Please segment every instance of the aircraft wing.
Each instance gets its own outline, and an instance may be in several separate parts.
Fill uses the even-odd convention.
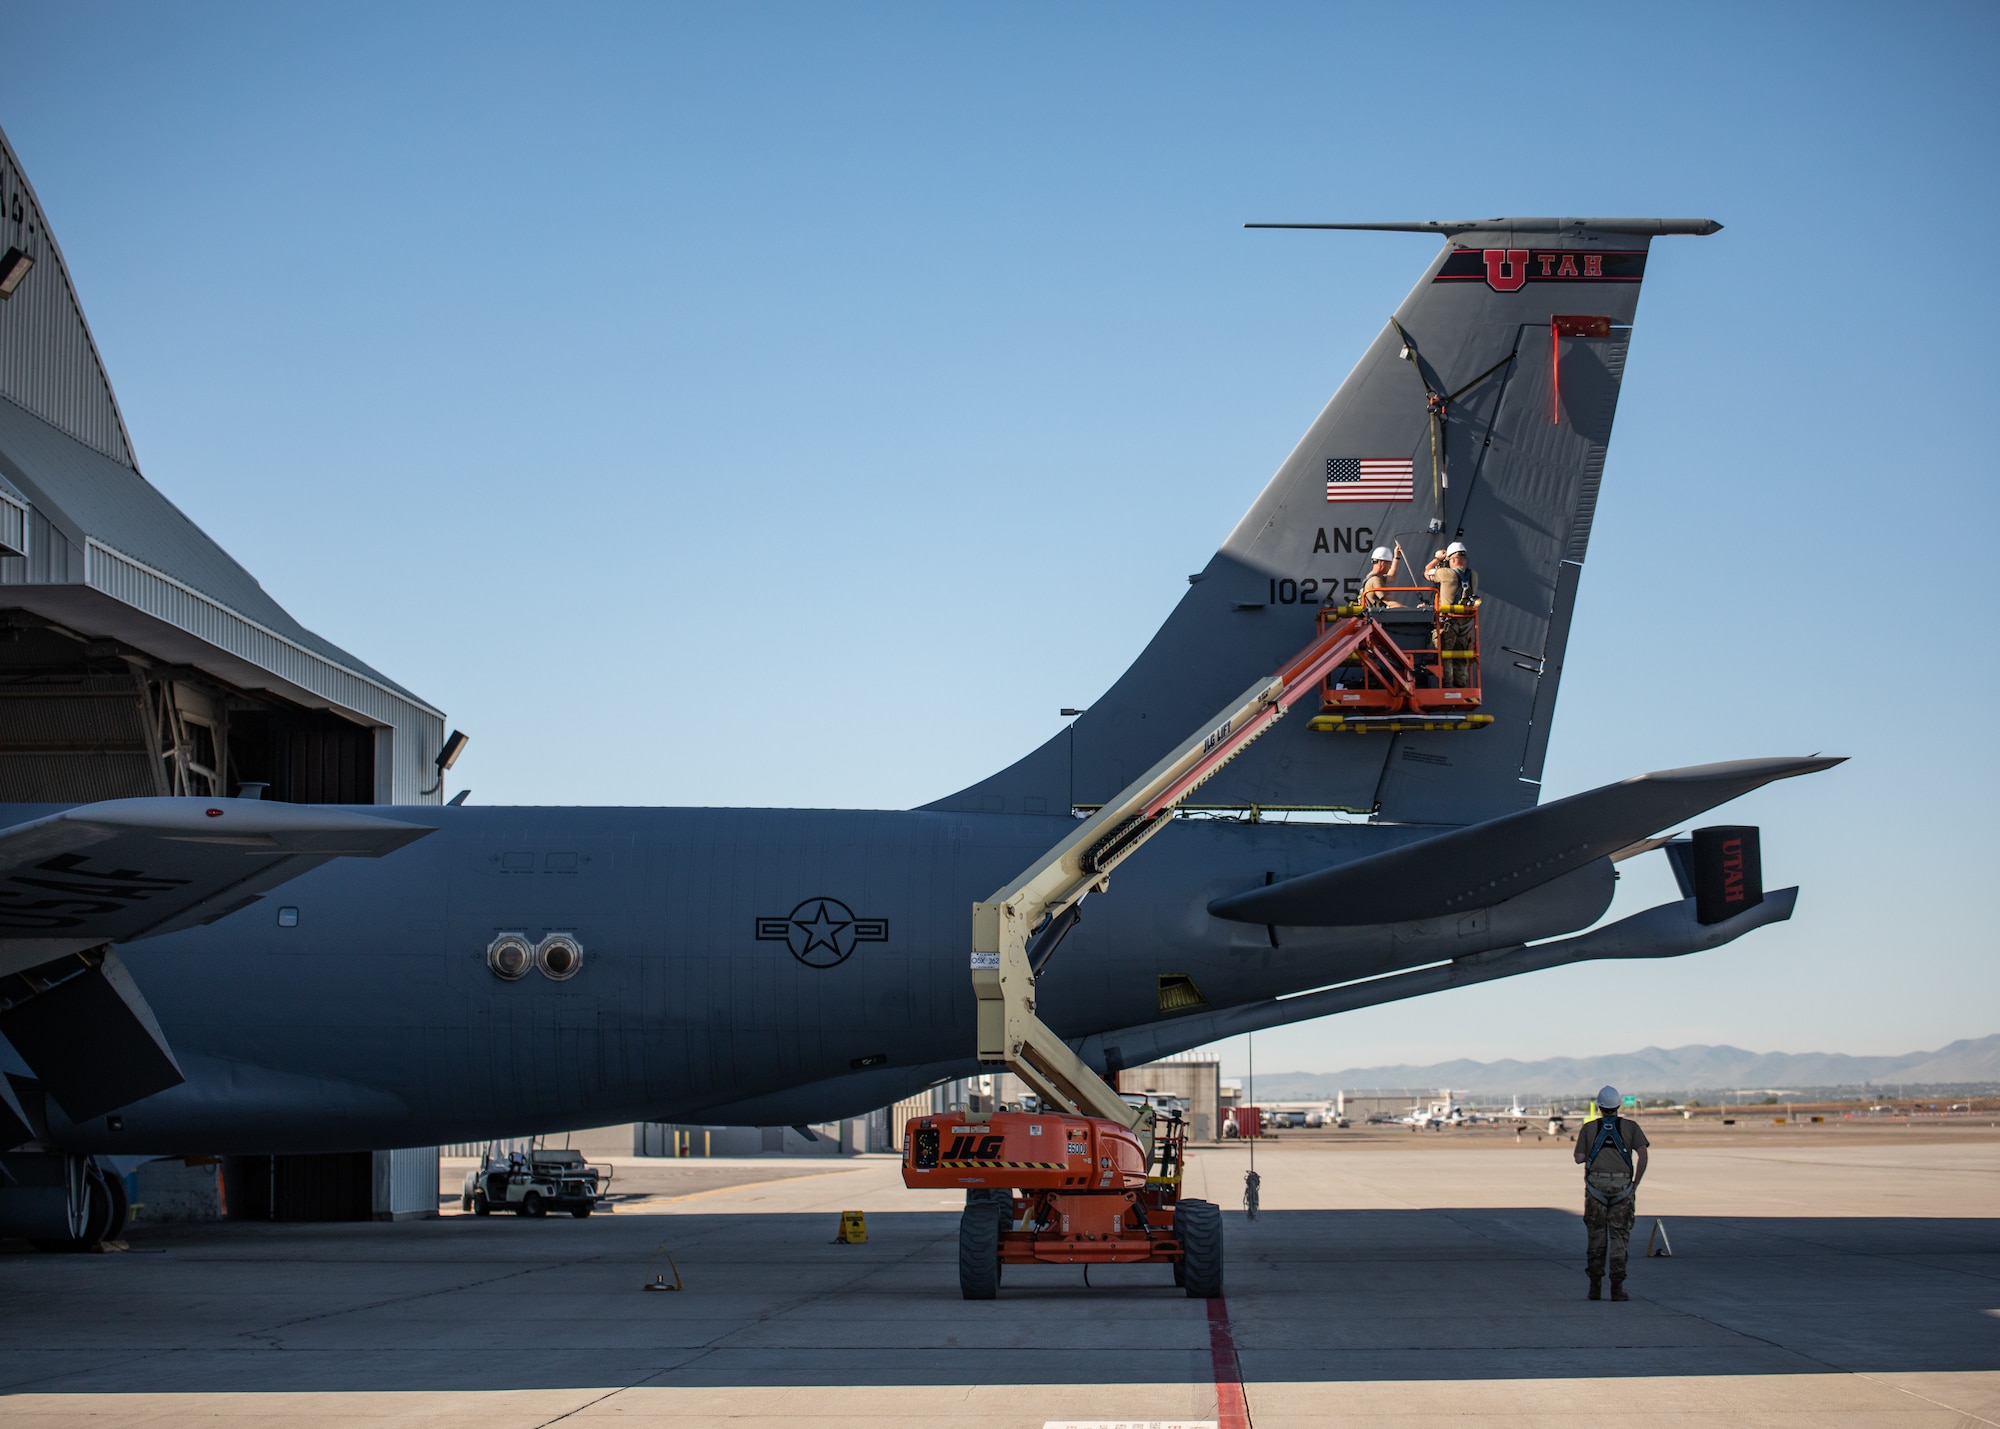
[[[115,951],[107,946],[212,922],[335,857],[382,857],[434,830],[341,807],[244,800],[160,797],[115,800],[80,806],[0,829],[0,1032],[34,1072],[32,1100],[47,1096],[76,1122],[101,1115],[184,1081],[184,1075],[145,999]],[[38,1107],[11,1096],[0,1100],[0,1148],[45,1135]]]
[[[1290,926],[1350,926],[1400,922],[1467,912],[1511,898],[1592,861],[1618,852],[1654,833],[1775,780],[1822,770],[1844,761],[1816,756],[1733,761],[1651,773],[1478,824],[1459,828],[1382,853],[1215,900],[1208,911],[1228,920]]]
[[[160,797],[112,800],[76,807],[0,830],[0,973],[85,947],[124,942],[211,922],[336,856],[381,857],[427,835],[432,829],[338,806],[311,806],[253,800]]]

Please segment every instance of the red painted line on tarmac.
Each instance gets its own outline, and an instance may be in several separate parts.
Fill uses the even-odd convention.
[[[1225,1298],[1218,1297],[1207,1300],[1212,1371],[1217,1397],[1218,1429],[1252,1429],[1242,1381],[1240,1364],[1230,1325]]]

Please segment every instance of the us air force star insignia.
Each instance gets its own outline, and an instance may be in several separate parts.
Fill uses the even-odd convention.
[[[817,897],[802,901],[787,917],[761,917],[756,920],[756,936],[759,941],[785,941],[795,957],[808,966],[828,969],[845,961],[860,942],[882,942],[888,939],[887,919],[857,918],[847,906],[837,899]]]

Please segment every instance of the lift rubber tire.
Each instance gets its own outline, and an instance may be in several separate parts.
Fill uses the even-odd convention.
[[[475,1191],[470,1208],[475,1216],[489,1216],[492,1212],[492,1205],[483,1191]]]
[[[1190,1298],[1214,1298],[1223,1294],[1223,1224],[1219,1207],[1205,1200],[1181,1200],[1176,1207],[1175,1228],[1183,1250],[1179,1281]]]
[[[959,1279],[963,1298],[970,1300],[989,1300],[997,1298],[1000,1280],[1000,1266],[998,1256],[999,1224],[995,1209],[989,1201],[970,1202],[962,1212],[959,1233]]]
[[[538,1192],[530,1191],[526,1193],[519,1209],[519,1213],[524,1216],[539,1218],[546,1215],[546,1206],[542,1197]]]

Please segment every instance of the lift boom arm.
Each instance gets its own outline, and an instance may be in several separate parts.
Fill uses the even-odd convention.
[[[1027,953],[1031,936],[1071,910],[1089,894],[1107,889],[1110,872],[1163,827],[1190,793],[1262,733],[1366,641],[1372,625],[1363,618],[1350,618],[1333,624],[1275,674],[1256,683],[988,901],[973,904],[972,980],[978,1001],[978,1060],[1003,1065],[1029,1085],[1047,1106],[1118,1122],[1139,1134],[1151,1157],[1154,1114],[1150,1107],[1132,1107],[1036,1015],[1035,974]]]

